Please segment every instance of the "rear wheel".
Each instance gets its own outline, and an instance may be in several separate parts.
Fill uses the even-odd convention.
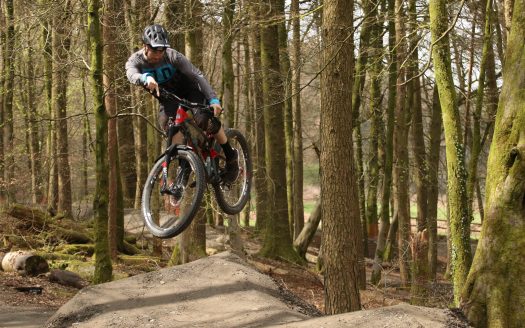
[[[150,172],[145,184],[142,194],[142,202],[141,207],[142,213],[146,226],[153,235],[160,238],[170,238],[179,234],[191,223],[201,204],[205,189],[205,174],[203,164],[196,154],[191,151],[183,150],[178,150],[176,155],[172,158],[168,167],[168,177],[167,186],[164,186],[163,177],[164,158],[159,159],[155,164]]]
[[[229,129],[225,131],[230,144],[238,153],[239,174],[234,182],[230,183],[218,182],[213,184],[215,197],[220,208],[227,214],[233,215],[241,212],[249,199],[251,187],[252,165],[248,144],[244,136],[240,131],[233,129]],[[224,170],[225,162],[222,158],[219,162],[219,168]],[[219,157],[224,158],[224,156]]]

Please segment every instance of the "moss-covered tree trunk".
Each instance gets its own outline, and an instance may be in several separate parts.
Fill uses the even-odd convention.
[[[390,205],[392,181],[393,153],[393,141],[395,114],[396,84],[397,69],[396,52],[394,15],[394,0],[388,0],[386,8],[382,8],[388,23],[389,40],[388,43],[389,52],[388,79],[388,102],[385,114],[385,134],[382,153],[380,156],[383,169],[383,176],[381,190],[381,202],[380,217],[381,223],[378,235],[378,239],[375,252],[373,268],[371,276],[371,283],[375,284],[379,283],[381,276],[381,265],[386,246],[387,234],[390,229]]]
[[[140,208],[142,190],[149,170],[147,156],[147,139],[146,124],[144,120],[140,118],[135,118],[132,122],[132,126],[134,138],[134,155],[136,175],[136,183],[134,199],[134,208]],[[126,22],[129,27],[128,32],[129,48],[135,50],[142,46],[142,42],[138,36],[141,36],[145,25],[150,24],[149,19],[151,15],[149,0],[136,0],[135,2],[125,1],[124,3],[126,15]],[[128,83],[130,90],[132,106],[134,113],[141,115],[146,115],[145,100],[147,95],[143,90],[134,87]]]
[[[360,223],[356,173],[353,158],[352,125],[347,123],[352,121],[353,112],[347,109],[348,99],[352,99],[353,69],[353,44],[352,40],[353,30],[353,1],[325,1],[323,11],[323,25],[322,35],[324,47],[321,61],[325,67],[321,74],[321,154],[320,159],[322,200],[321,205],[323,222],[322,239],[325,298],[325,313],[334,314],[359,310],[361,307],[359,295],[359,279],[363,259],[362,228]]]
[[[516,0],[515,4],[511,31],[508,39],[507,52],[503,74],[503,85],[497,112],[493,141],[490,150],[487,169],[486,198],[486,213],[475,257],[461,296],[461,306],[467,317],[476,327],[521,327],[525,321],[525,268],[522,261],[525,257],[525,137],[525,76],[523,72],[525,63],[525,0]]]
[[[295,229],[294,224],[294,206],[293,202],[294,196],[294,178],[293,163],[294,157],[293,152],[294,148],[293,129],[293,115],[291,91],[292,87],[292,74],[289,50],[288,49],[288,32],[285,20],[285,0],[279,0],[279,4],[280,21],[278,25],[279,41],[279,55],[282,79],[282,87],[284,91],[284,119],[285,135],[286,173],[287,195],[287,199],[289,222],[291,236],[293,237]],[[297,228],[302,229],[302,226]]]
[[[454,300],[458,305],[459,296],[464,284],[472,259],[470,244],[470,220],[468,210],[466,187],[467,181],[459,113],[457,105],[451,66],[449,39],[447,34],[449,17],[445,0],[431,0],[429,6],[431,31],[433,46],[432,58],[434,66],[436,82],[438,86],[439,97],[441,105],[445,135],[447,167],[447,192],[450,211],[450,235],[452,251],[452,256],[451,260],[454,290]]]
[[[282,170],[286,165],[286,157],[284,123],[284,107],[282,102],[284,95],[280,67],[280,55],[278,51],[279,43],[278,22],[272,21],[261,28],[261,58],[263,77],[264,111],[265,139],[265,159],[267,176],[266,185],[268,192],[268,215],[264,233],[264,243],[259,255],[271,258],[281,258],[300,263],[301,259],[292,247],[292,240],[290,236],[287,195],[286,170]],[[282,16],[279,5],[280,0],[272,0],[261,3],[261,12],[267,20]]]
[[[359,54],[355,64],[355,69],[354,80],[352,88],[352,131],[355,142],[355,161],[356,173],[358,181],[358,191],[359,213],[362,231],[363,254],[368,254],[368,228],[366,209],[366,202],[365,183],[363,146],[360,115],[362,98],[362,93],[364,88],[366,73],[367,54],[369,41],[370,19],[365,19],[361,30],[360,41]],[[363,3],[366,11],[369,2]]]
[[[100,26],[100,18],[99,16],[100,4],[99,0],[88,0],[88,27],[90,38],[90,53],[91,59],[90,68],[93,87],[93,104],[96,126],[96,144],[95,148],[96,164],[96,186],[93,205],[95,214],[95,271],[93,281],[95,283],[103,283],[111,280],[112,276],[112,266],[109,249],[108,236],[108,171],[107,148],[107,138],[108,134],[107,129],[108,118],[104,103],[103,72],[103,60],[102,37]]]
[[[117,260],[117,249],[123,249],[123,197],[120,173],[120,161],[118,147],[117,124],[117,113],[119,109],[119,97],[117,85],[121,79],[119,77],[125,73],[118,69],[123,61],[122,54],[127,52],[123,44],[118,42],[119,38],[117,26],[124,26],[123,17],[120,11],[123,5],[122,1],[118,0],[108,0],[105,4],[103,37],[105,45],[104,52],[105,73],[103,78],[105,91],[105,106],[107,111],[111,118],[108,122],[108,160],[110,168],[109,173],[109,238],[111,254],[113,260]]]
[[[479,70],[480,70],[478,81],[478,88],[476,96],[475,111],[473,116],[472,137],[472,145],[470,153],[470,159],[468,165],[467,192],[468,200],[468,211],[470,219],[472,218],[475,187],[477,183],[478,169],[478,162],[481,152],[481,128],[480,124],[483,105],[484,94],[489,47],[492,47],[491,41],[492,29],[491,15],[492,9],[492,0],[487,0],[485,3],[484,10],[482,10],[482,17],[485,17],[482,54]]]

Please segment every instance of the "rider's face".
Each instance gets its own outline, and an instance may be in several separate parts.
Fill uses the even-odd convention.
[[[162,47],[157,47],[155,48],[148,45],[145,45],[144,47],[146,59],[150,64],[154,64],[160,62],[164,55],[166,48]]]

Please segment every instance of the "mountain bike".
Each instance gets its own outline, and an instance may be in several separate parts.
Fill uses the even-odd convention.
[[[245,206],[250,196],[252,169],[252,164],[248,144],[242,133],[235,129],[226,129],[225,132],[229,142],[238,153],[239,174],[233,182],[225,182],[222,177],[225,169],[226,158],[221,147],[212,135],[198,125],[194,119],[194,113],[203,113],[213,118],[213,109],[209,106],[193,103],[180,98],[167,90],[160,88],[160,96],[176,101],[179,105],[175,117],[169,117],[168,122],[166,150],[158,157],[149,173],[142,192],[141,210],[146,226],[153,235],[160,238],[170,238],[179,234],[187,228],[200,208],[207,185],[211,185],[218,205],[224,213],[232,215],[239,213]],[[184,135],[184,144],[172,144],[173,136],[180,131]]]

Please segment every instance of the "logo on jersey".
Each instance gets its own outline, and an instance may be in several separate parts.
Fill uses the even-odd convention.
[[[175,68],[170,64],[165,64],[165,65],[155,68],[144,69],[144,73],[148,73],[152,74],[153,78],[160,84],[164,83],[168,81],[172,78],[175,73]]]

